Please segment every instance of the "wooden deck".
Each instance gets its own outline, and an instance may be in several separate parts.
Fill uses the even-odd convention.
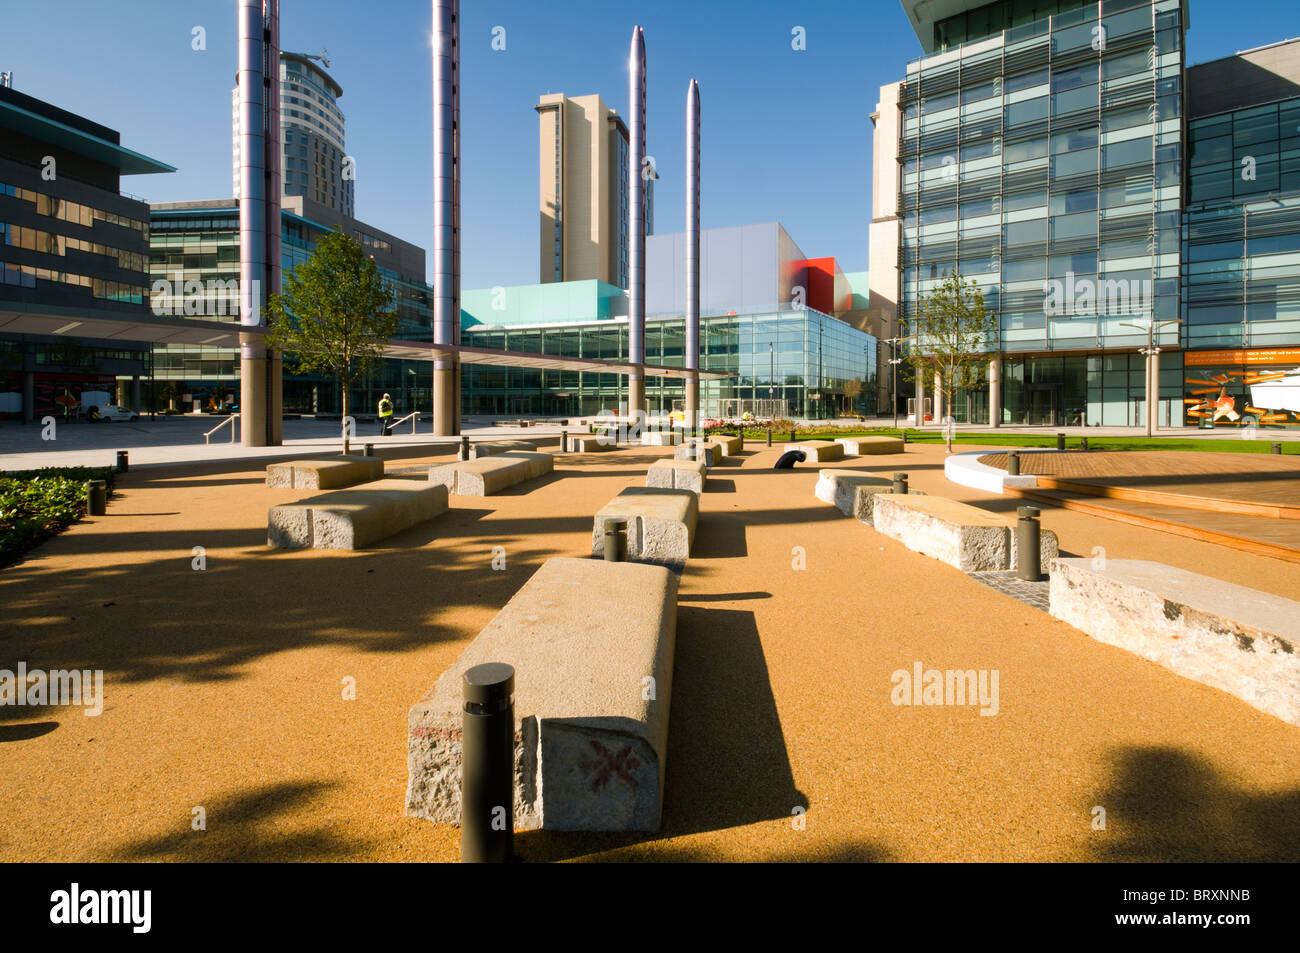
[[[1007,489],[1007,493],[1128,523],[1300,563],[1300,472],[1293,457],[1253,454],[1146,451],[1051,451],[1021,454],[1021,473],[1040,476],[1039,488]],[[1004,470],[1006,466],[1006,453],[981,456],[981,462]]]

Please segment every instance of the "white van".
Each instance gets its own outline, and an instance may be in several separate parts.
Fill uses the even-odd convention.
[[[89,420],[91,407],[97,408],[100,420],[107,422],[120,421],[132,421],[137,420],[139,415],[132,411],[125,410],[111,403],[109,393],[102,391],[86,391],[81,393],[81,414]]]

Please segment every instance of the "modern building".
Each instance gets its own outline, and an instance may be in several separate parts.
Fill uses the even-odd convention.
[[[154,314],[239,323],[239,203],[228,199],[154,204],[149,235],[149,276]],[[301,196],[285,196],[282,211],[281,269],[286,273],[307,260],[320,236],[336,227],[359,240],[395,291],[400,324],[397,338],[413,341],[431,341],[431,289],[425,282],[425,250]],[[196,399],[205,410],[238,398],[240,367],[237,347],[159,344],[154,351],[154,372],[171,400],[187,411]],[[431,401],[429,361],[384,360],[371,378],[354,383],[350,405],[365,414],[385,391],[391,393],[401,416],[415,409],[426,411]],[[283,391],[283,412],[337,414],[342,408],[339,384],[318,375],[298,374],[286,366]]]
[[[337,102],[343,94],[342,88],[322,67],[311,61],[320,59],[326,68],[330,65],[324,53],[320,56],[280,52],[280,121],[284,136],[282,170],[283,195],[303,197],[349,218],[355,214],[355,166],[347,155],[345,141],[345,117]],[[233,196],[240,196],[240,127],[237,87],[232,92],[232,168]]]
[[[0,86],[0,415],[29,421],[79,404],[78,395],[87,390],[117,391],[117,403],[138,411],[144,408],[139,383],[150,371],[148,345],[134,341],[78,336],[97,321],[116,325],[148,318],[149,205],[119,189],[122,176],[176,171],[171,166],[123,147],[116,131],[5,86]],[[35,328],[47,328],[53,333],[31,333]]]
[[[877,113],[871,258],[871,300],[894,306],[904,328],[924,295],[954,271],[977,282],[1000,323],[996,340],[989,341],[988,383],[962,394],[950,411],[957,420],[1059,425],[1142,425],[1152,409],[1156,423],[1300,424],[1300,416],[1279,406],[1254,407],[1246,390],[1265,367],[1279,379],[1300,362],[1300,257],[1295,254],[1299,126],[1291,111],[1300,91],[1300,44],[1287,43],[1186,69],[1183,46],[1190,15],[1187,0],[1001,0],[995,3],[902,1],[925,54],[907,65],[903,81],[882,87]],[[1148,357],[1153,361],[1154,408],[1147,397]],[[890,205],[897,170],[896,209]]]
[[[539,281],[543,283],[595,280],[625,288],[628,284],[627,173],[629,134],[625,122],[597,95],[570,97],[558,93],[543,95],[535,107],[539,118]]]
[[[853,290],[832,259],[808,259],[778,223],[767,223],[701,231],[700,369],[735,375],[701,383],[701,414],[706,417],[742,415],[830,417],[848,408],[876,410],[877,339],[842,318],[855,316]],[[462,295],[462,342],[468,346],[568,357],[626,360],[628,355],[627,292],[598,279],[468,291]],[[466,365],[461,400],[465,414],[585,415],[626,409],[626,379],[617,374]],[[685,233],[653,235],[647,241],[646,362],[665,366],[684,366],[685,326]],[[650,414],[682,409],[685,399],[684,378],[648,378],[645,403]]]

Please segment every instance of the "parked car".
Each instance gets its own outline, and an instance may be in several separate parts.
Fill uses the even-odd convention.
[[[123,409],[110,402],[108,392],[102,391],[86,391],[81,394],[81,411],[87,420],[94,422],[132,421],[137,420],[139,416],[136,412]]]

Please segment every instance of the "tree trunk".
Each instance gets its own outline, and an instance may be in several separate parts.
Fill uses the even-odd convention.
[[[349,402],[350,380],[344,377],[341,381],[341,401],[342,417],[341,424],[343,443],[343,452],[347,453],[349,449],[347,428],[350,408]]]

